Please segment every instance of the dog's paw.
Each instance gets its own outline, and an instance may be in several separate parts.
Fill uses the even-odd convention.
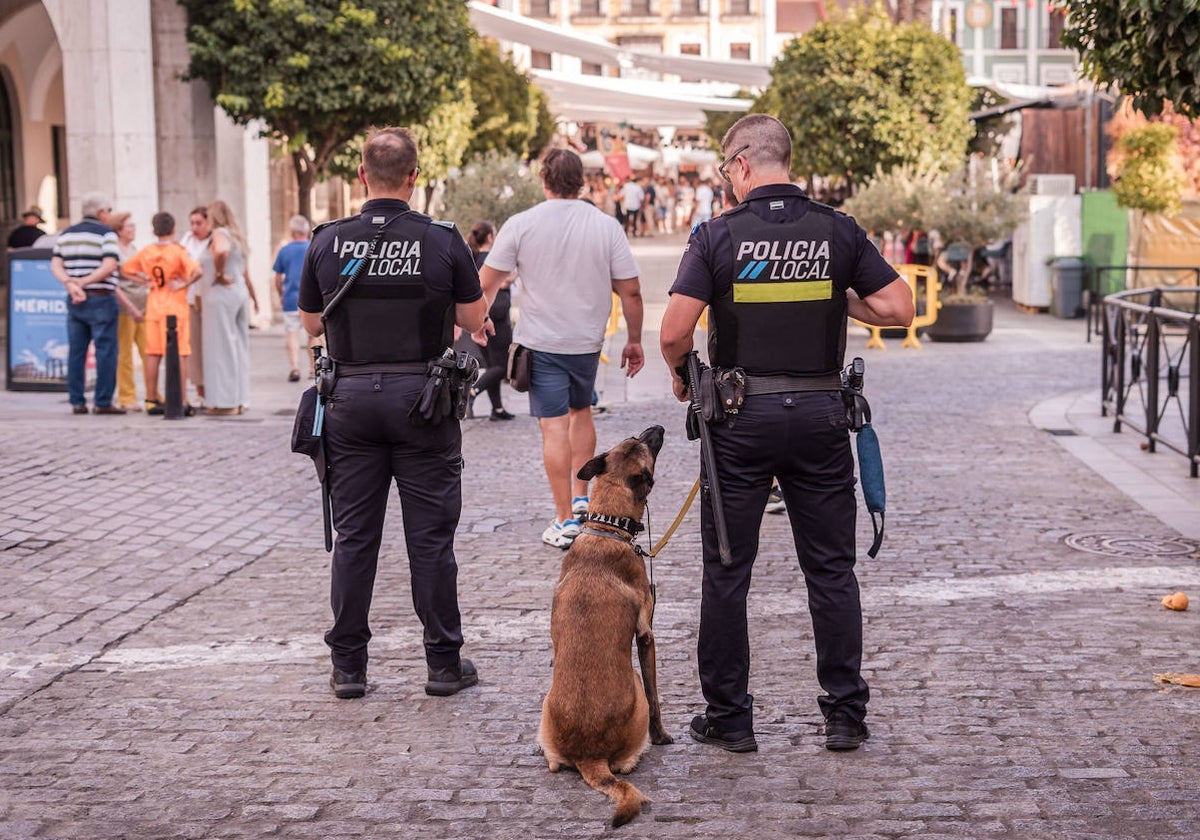
[[[668,745],[674,743],[674,739],[662,729],[657,732],[651,732],[651,742],[655,745]]]

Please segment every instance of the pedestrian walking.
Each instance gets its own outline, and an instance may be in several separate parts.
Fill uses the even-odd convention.
[[[567,549],[581,530],[578,517],[587,512],[587,482],[576,477],[580,468],[595,455],[596,436],[591,402],[614,291],[622,302],[628,337],[620,361],[628,376],[633,376],[645,365],[641,341],[643,310],[637,266],[620,225],[589,203],[578,198],[583,185],[582,163],[573,151],[554,148],[544,158],[541,173],[546,201],[512,217],[502,227],[479,275],[485,289],[496,287],[515,269],[521,279],[521,316],[514,328],[513,341],[532,351],[530,413],[539,420],[543,444],[543,459],[556,514],[541,536],[545,544]]]
[[[695,740],[735,752],[755,751],[746,599],[757,551],[761,521],[775,475],[781,488],[808,591],[825,728],[827,749],[854,749],[869,736],[864,722],[869,692],[861,673],[862,621],[855,562],[855,518],[854,467],[840,377],[848,315],[875,325],[908,325],[913,315],[911,292],[851,218],[810,200],[790,182],[791,140],[786,128],[774,117],[758,114],[739,119],[723,137],[721,172],[740,204],[693,231],[679,267],[660,332],[662,353],[672,371],[678,371],[693,346],[693,333],[702,312],[710,306],[709,357],[717,370],[740,368],[746,377],[745,397],[734,422],[712,422],[711,434],[716,473],[703,479],[720,485],[723,509],[702,506],[703,575],[697,661],[706,710],[692,721],[689,732]],[[715,515],[724,516],[732,562],[726,567],[720,562]],[[672,383],[678,399],[688,399],[684,382],[676,372]]]
[[[428,695],[449,696],[477,683],[476,666],[460,654],[463,638],[458,601],[454,537],[461,511],[461,430],[455,415],[420,422],[409,417],[431,383],[430,364],[452,343],[455,324],[472,333],[484,329],[488,308],[469,250],[452,223],[435,222],[408,206],[419,172],[417,143],[405,128],[387,128],[376,132],[365,142],[358,174],[369,195],[359,215],[322,225],[314,233],[301,276],[298,304],[303,327],[314,337],[323,335],[334,366],[324,425],[333,524],[339,534],[333,551],[331,586],[333,625],[325,635],[333,665],[330,683],[337,698],[358,698],[366,692],[370,629],[368,620],[390,486],[395,481],[401,504],[414,607],[423,627]]]
[[[488,339],[480,354],[483,358],[483,370],[472,391],[472,399],[480,393],[487,393],[491,406],[489,421],[503,421],[515,419],[514,415],[504,409],[502,400],[501,385],[505,377],[509,348],[512,340],[511,305],[511,286],[514,278],[510,275],[499,285],[488,313],[495,331]],[[489,220],[479,220],[472,228],[467,237],[467,243],[477,268],[481,268],[495,240],[495,227]]]
[[[289,366],[288,381],[297,382],[301,379],[299,359],[302,329],[298,307],[299,282],[308,245],[311,225],[304,215],[295,215],[289,221],[290,241],[279,249],[272,268],[277,292],[280,296],[285,335],[285,345]],[[311,358],[308,364],[311,368]]]

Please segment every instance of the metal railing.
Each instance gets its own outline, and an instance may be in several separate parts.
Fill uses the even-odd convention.
[[[1121,275],[1120,287],[1127,285],[1130,274],[1134,276],[1134,286],[1138,285],[1136,281],[1138,273],[1149,272],[1176,275],[1178,284],[1183,285],[1190,279],[1194,285],[1200,286],[1200,267],[1186,266],[1118,265],[1092,266],[1085,258],[1083,293],[1084,304],[1087,321],[1087,342],[1090,342],[1093,334],[1099,335],[1101,331],[1102,306],[1105,296],[1103,291],[1106,287],[1106,280],[1111,275]]]
[[[1188,458],[1191,478],[1200,475],[1200,285],[1192,287],[1137,289],[1110,294],[1103,299],[1101,328],[1103,337],[1101,414],[1114,417],[1113,432],[1120,432],[1124,424],[1146,437],[1148,451],[1154,452],[1159,444]]]

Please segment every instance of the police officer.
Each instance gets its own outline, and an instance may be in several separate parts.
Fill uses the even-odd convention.
[[[322,225],[314,233],[300,280],[299,305],[303,326],[313,337],[324,334],[335,377],[324,420],[333,520],[338,534],[332,560],[331,595],[334,623],[324,637],[332,656],[331,687],[338,698],[358,698],[365,693],[370,632],[368,618],[390,484],[394,479],[400,496],[415,611],[423,626],[428,678],[425,689],[430,695],[449,696],[478,682],[475,666],[459,655],[463,642],[457,596],[457,568],[452,542],[461,510],[461,431],[454,415],[437,422],[413,422],[410,411],[426,386],[428,365],[452,343],[455,324],[472,333],[484,328],[488,308],[470,252],[451,223],[436,222],[408,207],[419,171],[416,142],[403,128],[384,128],[367,139],[358,173],[369,195],[359,215]],[[326,309],[353,276],[351,287],[331,309]]]
[[[661,345],[679,400],[688,398],[679,372],[693,344],[693,332],[705,307],[710,307],[709,358],[717,369],[743,368],[746,375],[745,400],[738,413],[710,428],[733,560],[727,568],[720,563],[710,500],[702,509],[703,579],[697,665],[707,710],[691,722],[691,737],[736,753],[757,750],[752,720],[746,602],[764,508],[775,475],[779,479],[807,587],[814,634],[827,749],[854,749],[869,736],[864,720],[869,690],[861,675],[862,619],[855,565],[855,518],[854,469],[839,374],[843,361],[847,315],[878,325],[907,325],[914,315],[911,292],[851,218],[807,198],[790,180],[791,137],[774,117],[755,113],[736,122],[723,137],[720,172],[740,204],[692,231],[661,325]]]

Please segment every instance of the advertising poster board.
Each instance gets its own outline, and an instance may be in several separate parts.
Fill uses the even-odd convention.
[[[8,333],[6,389],[11,390],[36,391],[66,391],[66,381],[68,350],[67,321],[67,296],[63,287],[50,272],[51,249],[24,248],[8,253],[8,271],[9,283],[7,293]]]

